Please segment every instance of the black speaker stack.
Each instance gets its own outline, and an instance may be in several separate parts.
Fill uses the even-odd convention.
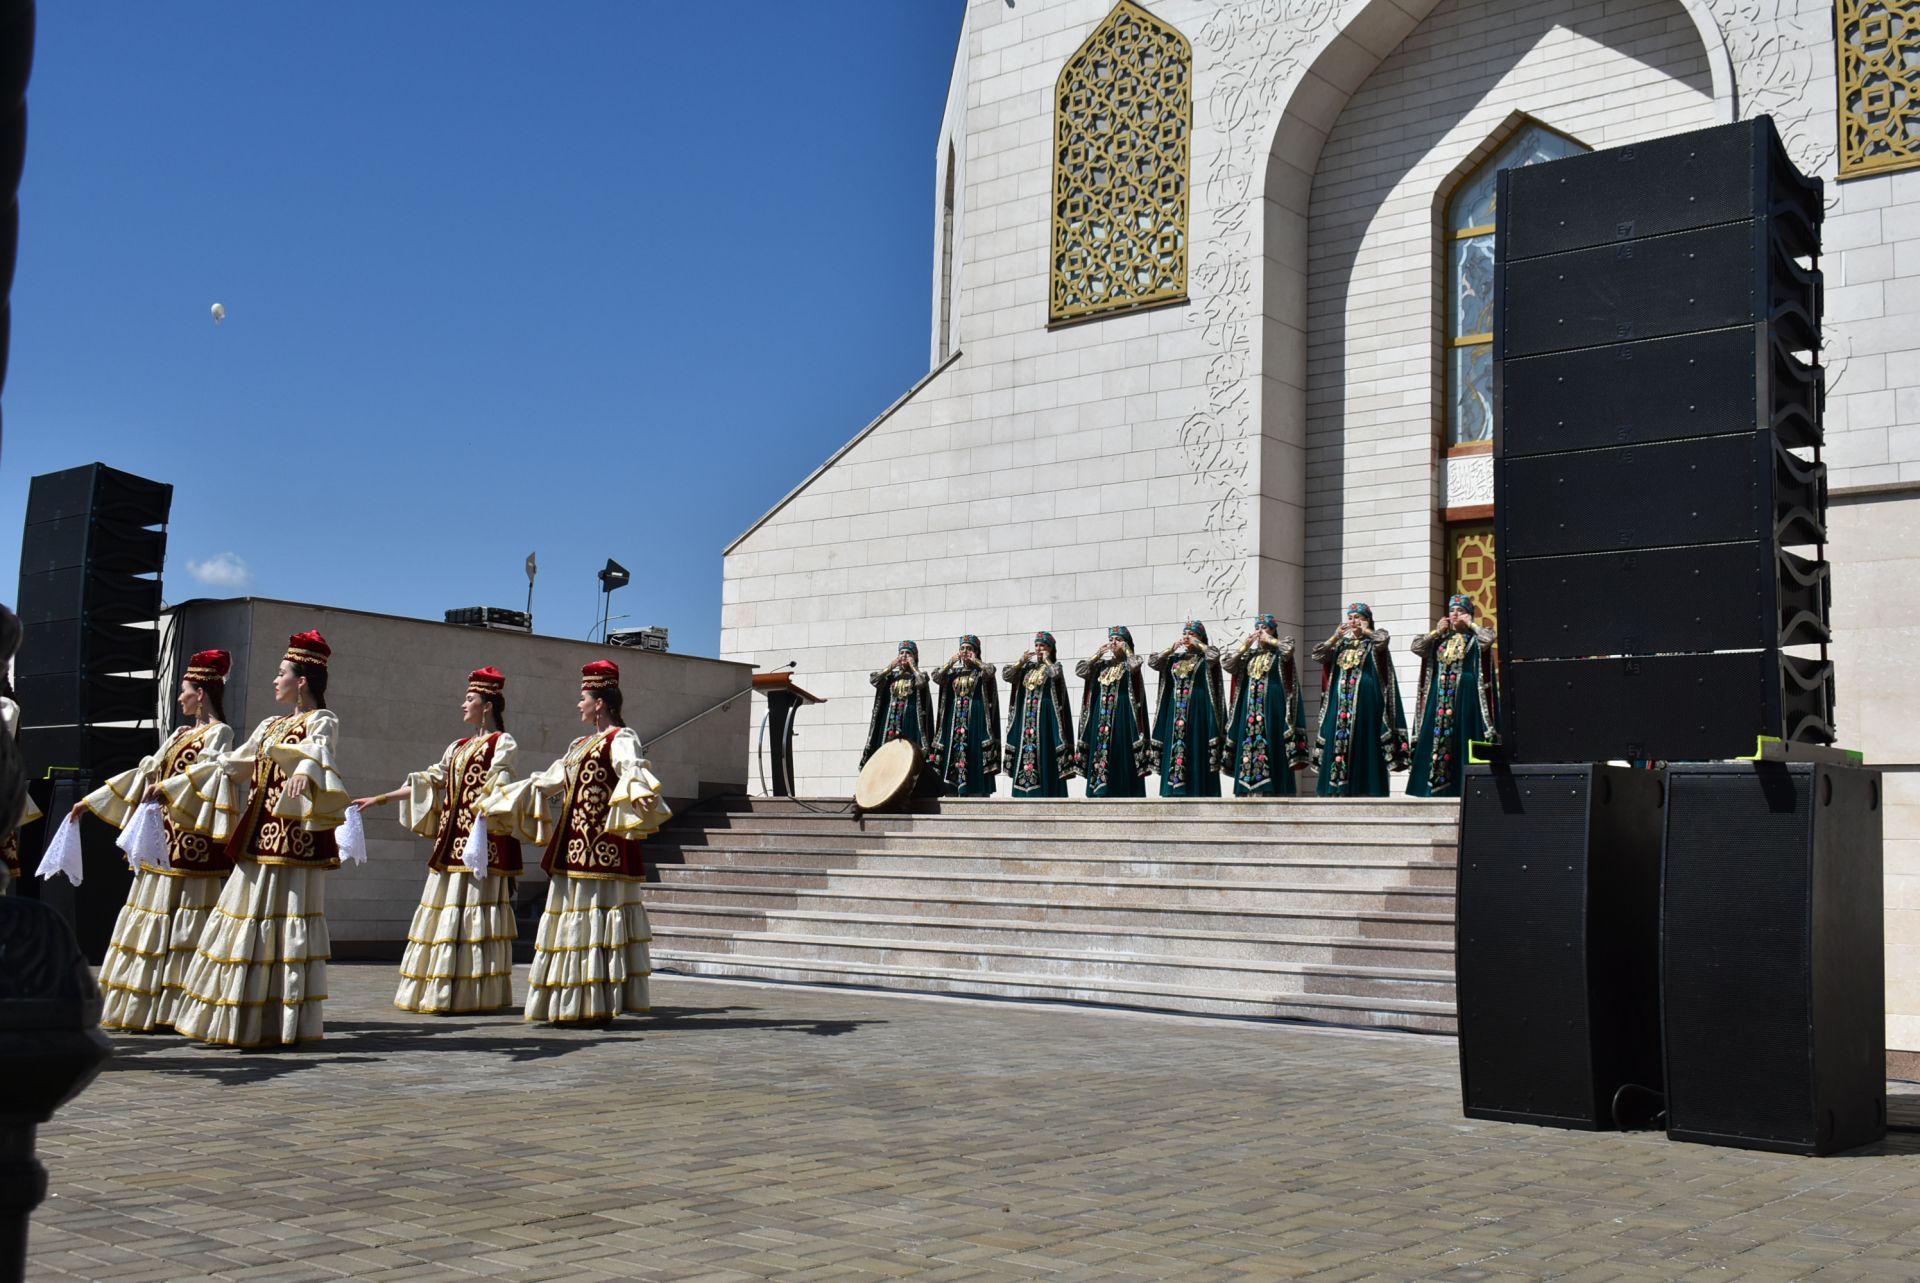
[[[1757,736],[1824,744],[1834,741],[1832,665],[1785,649],[1829,641],[1819,347],[1821,182],[1798,175],[1767,117],[1500,173],[1494,344],[1496,554],[1503,626],[1503,738],[1514,760],[1715,760],[1753,753]]]
[[[21,714],[20,748],[37,800],[52,821],[101,779],[130,768],[157,748],[157,671],[162,568],[172,488],[98,463],[32,478],[23,537],[18,612],[25,628],[14,671]],[[86,880],[75,896],[65,883],[45,883],[44,894],[72,917],[83,947],[96,959],[102,953],[129,876],[103,825],[84,827]],[[23,851],[29,868],[39,852]],[[44,845],[46,833],[25,836]]]
[[[1819,234],[1823,187],[1794,170],[1769,119],[1760,119],[1502,172],[1499,177],[1494,350],[1496,547],[1503,687],[1498,761],[1468,768],[1461,811],[1456,949],[1462,1091],[1467,1116],[1575,1128],[1663,1124],[1672,1139],[1821,1155],[1870,1143],[1886,1132],[1881,777],[1835,746],[1821,431]]]

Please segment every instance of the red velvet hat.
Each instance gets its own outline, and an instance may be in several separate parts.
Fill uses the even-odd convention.
[[[483,694],[504,694],[505,676],[492,666],[485,666],[470,673],[467,690]]]
[[[219,649],[212,649],[195,653],[190,660],[183,676],[188,680],[202,684],[223,682],[230,671],[231,659],[229,652]]]
[[[321,634],[312,629],[292,636],[284,659],[297,663],[312,664],[323,668],[327,667],[331,652],[330,647]]]
[[[597,660],[582,666],[582,689],[588,691],[619,687],[619,670],[617,664],[608,660]]]

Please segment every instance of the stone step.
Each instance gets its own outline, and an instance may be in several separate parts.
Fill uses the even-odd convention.
[[[1047,1000],[1222,1015],[1318,1021],[1350,1025],[1444,1033],[1456,1032],[1452,1002],[1382,997],[1351,997],[1335,994],[1224,994],[1193,986],[1117,981],[1088,982],[1071,977],[993,974],[934,967],[913,967],[792,959],[743,958],[737,955],[677,949],[655,951],[655,968],[682,974],[915,990],[959,995]]]
[[[1168,984],[1258,996],[1306,993],[1375,998],[1391,997],[1453,1002],[1453,974],[1406,968],[1276,962],[1269,960],[1204,958],[1162,954],[968,944],[792,934],[734,935],[722,931],[654,926],[654,952],[683,950],[785,960],[840,962],[863,968],[868,964],[1129,983]]]
[[[779,829],[681,828],[669,830],[650,842],[650,849],[692,851],[712,846],[763,847],[796,850],[815,848],[885,851],[973,852],[987,847],[997,854],[1022,854],[1070,857],[1089,849],[1110,850],[1120,845],[1135,846],[1145,851],[1197,855],[1258,852],[1279,859],[1300,855],[1351,854],[1357,858],[1396,856],[1406,858],[1451,859],[1455,850],[1454,838],[1394,833],[1331,833],[1319,836],[1281,833],[1259,826],[1224,834],[1183,836],[1159,834],[1157,825],[1147,834],[1092,835],[1081,832],[977,832],[866,831],[848,826],[822,827],[810,830]]]
[[[1010,798],[947,798],[918,801],[907,809],[870,813],[867,819],[937,816],[988,819],[996,821],[1058,817],[1075,821],[1128,820],[1149,816],[1190,819],[1243,817],[1269,822],[1310,816],[1343,822],[1383,818],[1452,824],[1457,820],[1459,800],[1395,797],[1384,799],[1355,799],[1310,797],[1276,798],[1092,799],[1017,800]],[[849,798],[735,798],[709,800],[688,814],[780,815],[851,818],[854,813]]]
[[[1000,873],[965,876],[884,868],[818,870],[757,865],[703,867],[662,865],[656,869],[661,887],[692,884],[716,891],[736,887],[825,889],[853,895],[880,894],[904,896],[926,902],[939,902],[955,896],[1039,895],[1097,904],[1146,904],[1235,908],[1296,908],[1333,911],[1395,910],[1452,913],[1454,888],[1395,885],[1363,887],[1268,881],[1233,881],[1222,878],[1200,879],[1089,877]]]
[[[1132,953],[1428,970],[1453,975],[1453,945],[1443,940],[1411,940],[1325,935],[1294,935],[1259,929],[1268,923],[1252,922],[1252,930],[1163,929],[1132,931],[1110,926],[840,912],[817,912],[804,909],[763,911],[720,904],[690,905],[654,902],[649,895],[649,917],[656,934],[700,930],[731,934],[826,936],[1006,948],[1068,949],[1120,954]]]
[[[1189,815],[1038,815],[870,814],[865,816],[696,812],[674,816],[661,836],[684,832],[762,833],[794,835],[853,832],[865,834],[966,838],[1018,836],[1076,838],[1181,839],[1228,843],[1251,841],[1350,841],[1355,839],[1454,842],[1458,832],[1455,818],[1402,814],[1373,817],[1346,817],[1330,812],[1305,812],[1269,815],[1219,815],[1197,804]]]
[[[748,866],[779,869],[919,872],[955,877],[1000,874],[1079,879],[1223,879],[1247,881],[1280,881],[1327,886],[1412,886],[1452,890],[1457,867],[1449,861],[1392,858],[1391,848],[1357,859],[1304,855],[1280,857],[1237,855],[1180,856],[1175,853],[1138,852],[1134,844],[1092,844],[1068,858],[1045,855],[926,851],[918,844],[906,843],[885,852],[849,847],[801,848],[714,846],[649,848],[654,865],[672,864],[712,871]]]
[[[691,880],[649,884],[644,895],[650,915],[657,906],[685,909],[727,905],[762,913],[803,908],[812,913],[875,913],[906,917],[926,916],[1111,927],[1141,933],[1164,929],[1243,930],[1257,923],[1283,934],[1326,938],[1351,936],[1405,940],[1452,941],[1454,924],[1450,901],[1445,912],[1307,908],[1281,897],[1264,906],[1170,904],[1150,898],[1142,902],[1063,902],[1044,895],[951,895],[930,906],[923,895],[893,891],[736,884],[713,885]]]

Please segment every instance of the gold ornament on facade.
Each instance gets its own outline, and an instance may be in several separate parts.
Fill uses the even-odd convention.
[[[1920,166],[1920,0],[1837,0],[1835,14],[1837,40],[1839,176],[1843,178],[1876,174]]]
[[[1056,85],[1050,322],[1067,321],[1186,298],[1192,114],[1192,50],[1185,37],[1131,0],[1121,0],[1063,67]]]

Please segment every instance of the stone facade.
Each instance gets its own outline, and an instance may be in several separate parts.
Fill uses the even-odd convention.
[[[1407,639],[1434,617],[1444,596],[1443,516],[1491,498],[1486,458],[1447,458],[1442,445],[1442,214],[1454,185],[1522,121],[1537,121],[1595,148],[1771,113],[1800,167],[1829,181],[1825,234],[1827,415],[1842,740],[1895,767],[1889,818],[1889,938],[1899,959],[1920,951],[1920,798],[1902,767],[1920,761],[1902,658],[1920,635],[1909,619],[1920,511],[1920,171],[1835,182],[1836,110],[1831,6],[1812,0],[1147,0],[1153,14],[1194,44],[1190,301],[1181,305],[1048,328],[1053,89],[1061,67],[1113,6],[1110,0],[972,0],[960,37],[945,121],[934,151],[932,373],[733,544],[726,554],[722,655],[767,666],[796,659],[798,680],[831,702],[803,713],[795,768],[803,793],[848,792],[869,714],[867,673],[910,636],[938,663],[962,631],[981,634],[990,661],[1011,659],[1040,627],[1056,633],[1067,660],[1090,653],[1110,623],[1128,623],[1143,646],[1163,645],[1191,615],[1231,638],[1261,609],[1306,643],[1327,633],[1343,600],[1369,598],[1381,624]],[[1894,1016],[1894,1045],[1920,1048],[1920,1016]],[[1893,1010],[1920,1013],[1920,997],[1893,969]]]
[[[519,746],[521,775],[546,767],[582,732],[576,710],[581,664],[610,657],[621,666],[626,719],[644,738],[654,768],[674,803],[747,789],[749,698],[743,697],[654,744],[663,732],[749,686],[751,669],[730,662],[257,598],[189,601],[171,609],[169,628],[176,656],[215,646],[232,651],[235,664],[227,682],[226,712],[239,740],[279,708],[272,700],[272,680],[291,633],[316,627],[333,647],[327,703],[341,718],[340,771],[354,797],[386,792],[437,761],[448,743],[470,732],[459,717],[467,674],[490,664],[508,675],[506,724]],[[329,928],[341,956],[398,953],[424,880],[428,843],[401,828],[391,805],[368,814],[369,862],[331,875],[327,890]],[[521,895],[543,884],[538,852],[529,850]],[[163,672],[163,689],[171,693],[178,681]]]

